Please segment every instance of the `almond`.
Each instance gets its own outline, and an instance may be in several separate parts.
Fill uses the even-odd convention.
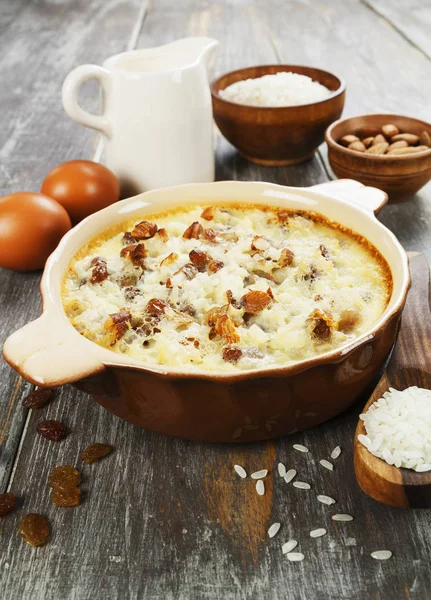
[[[390,153],[394,150],[398,148],[403,148],[408,147],[408,143],[404,140],[401,140],[390,144],[388,151],[388,153]]]
[[[169,265],[175,262],[178,258],[178,254],[174,252],[172,252],[161,261],[160,266],[160,267],[164,267]]]
[[[400,133],[400,132],[397,126],[393,124],[385,124],[387,125],[383,125],[381,129],[385,137],[391,138],[396,135]]]
[[[348,145],[354,142],[359,141],[360,141],[358,137],[355,135],[353,135],[349,134],[342,137],[339,141],[340,144],[344,146],[348,147]]]
[[[382,155],[385,154],[386,150],[388,149],[389,145],[387,142],[383,142],[378,144],[370,146],[365,152],[368,154],[378,155]]]
[[[431,137],[430,133],[427,132],[429,131],[423,131],[420,136],[421,145],[422,144],[426,146],[431,147]]]
[[[213,273],[217,272],[219,270],[224,267],[224,263],[222,261],[218,260],[212,260],[208,265],[208,270]]]
[[[379,134],[375,136],[373,142],[372,141],[372,146],[374,146],[378,144],[386,142],[386,141],[385,137],[381,134]]]
[[[210,262],[210,258],[208,256],[204,251],[197,249],[193,249],[189,254],[190,261],[194,265],[200,270],[205,270],[206,265]]]
[[[227,314],[223,315],[216,321],[215,326],[216,333],[225,339],[228,344],[238,343],[241,340],[236,330],[235,325],[233,321]]]
[[[209,221],[213,219],[215,215],[216,209],[216,208],[212,206],[210,207],[205,208],[200,217],[206,220]]]
[[[295,256],[293,252],[289,249],[287,248],[283,248],[280,255],[279,262],[280,267],[283,268],[291,265]]]
[[[271,301],[271,296],[267,292],[257,291],[249,291],[242,297],[241,302],[245,309],[246,313],[253,315],[257,314],[266,308]]]
[[[355,151],[360,152],[365,152],[366,148],[366,147],[363,142],[359,141],[356,141],[349,144],[348,148]]]
[[[158,230],[158,226],[156,224],[146,221],[142,221],[136,225],[130,235],[136,240],[144,240],[152,238],[156,234]]]
[[[390,156],[414,154],[420,153],[431,149],[427,146],[425,146],[421,145],[423,146],[418,146],[414,147],[412,146],[401,148],[397,148],[390,152]]]
[[[203,232],[203,228],[201,224],[197,222],[193,222],[185,231],[182,237],[185,239],[197,239],[201,236]]]
[[[362,142],[366,148],[370,147],[372,144],[374,140],[374,136],[369,136],[371,137],[366,137],[366,138],[362,140]]]
[[[409,133],[401,133],[396,135],[391,138],[391,142],[395,142],[403,140],[407,142],[410,145],[416,145],[419,141],[419,136]]]

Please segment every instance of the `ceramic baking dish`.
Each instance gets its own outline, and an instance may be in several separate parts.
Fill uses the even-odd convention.
[[[152,191],[119,202],[87,218],[66,234],[47,262],[42,279],[43,315],[8,337],[3,349],[5,359],[29,381],[42,386],[55,386],[72,383],[116,415],[148,429],[166,434],[209,441],[247,441],[267,439],[317,425],[343,411],[359,397],[382,368],[394,343],[410,283],[407,255],[394,235],[376,219],[375,215],[387,200],[386,193],[351,180],[340,180],[306,188],[292,188],[261,182],[224,182],[186,185]],[[233,373],[201,372],[147,365],[99,346],[80,335],[65,316],[61,300],[61,283],[73,254],[94,236],[120,222],[184,205],[208,203],[247,203],[314,211],[359,233],[377,247],[392,269],[393,293],[387,308],[374,327],[351,343],[339,349],[283,367]]]

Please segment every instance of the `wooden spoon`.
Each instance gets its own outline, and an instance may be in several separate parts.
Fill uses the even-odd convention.
[[[397,342],[391,359],[377,386],[362,412],[366,412],[372,403],[379,399],[391,387],[400,390],[413,386],[431,389],[431,308],[430,271],[427,259],[421,253],[410,257],[410,267],[412,284],[403,313],[401,326]],[[354,461],[356,478],[362,490],[376,500],[389,505],[401,507],[431,508],[431,472],[417,473],[412,470],[390,466],[383,460],[372,455],[357,439],[359,434],[366,434],[364,423],[360,419],[355,432],[354,447]]]

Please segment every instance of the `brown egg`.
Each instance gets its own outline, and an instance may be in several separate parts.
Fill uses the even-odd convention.
[[[91,161],[81,160],[73,160],[59,165],[46,176],[41,188],[41,192],[54,199],[66,209],[74,225],[85,217],[110,205],[118,200],[120,191],[118,180],[112,172],[102,165]]]
[[[43,268],[46,260],[58,244],[63,235],[71,228],[71,221],[65,209],[54,200],[39,193],[25,192],[18,192],[0,198],[0,266],[9,269],[21,271],[29,271]]]

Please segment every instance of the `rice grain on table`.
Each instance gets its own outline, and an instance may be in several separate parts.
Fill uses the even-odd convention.
[[[328,460],[325,459],[323,459],[319,461],[320,465],[324,467],[329,470],[333,471],[334,466],[333,468],[332,462],[331,464]]]
[[[329,505],[336,503],[336,501],[334,498],[324,495],[318,495],[317,497],[318,501],[324,504]]]
[[[298,552],[289,552],[291,553],[287,553],[286,555],[289,561],[296,562],[302,561],[305,558],[303,553]]]
[[[284,477],[286,474],[286,468],[284,464],[280,462],[278,464],[278,472],[280,476],[280,477]]]
[[[251,474],[251,478],[256,479],[261,479],[267,476],[268,472],[268,470],[264,469],[262,469]]]
[[[295,481],[294,483],[293,481],[293,486],[299,489],[309,490],[312,487],[308,483],[300,481]]]
[[[247,476],[247,474],[245,470],[242,466],[238,465],[234,465],[234,469],[237,474],[242,478],[246,478]]]
[[[348,514],[336,514],[332,515],[332,520],[337,521],[341,521],[339,522],[345,521],[345,522],[354,520],[353,519],[353,516],[352,516]]]
[[[323,528],[317,528],[319,529],[311,530],[310,533],[310,537],[315,538],[321,537],[327,534],[327,530]]]
[[[371,553],[371,557],[377,560],[386,560],[392,557],[392,552],[387,550],[381,550],[379,551],[375,551]]]
[[[298,544],[297,540],[291,539],[282,545],[282,553],[285,554],[286,554],[292,551],[296,548]]]
[[[340,446],[336,446],[332,452],[331,455],[331,459],[337,459],[341,454],[341,450]]]
[[[265,488],[263,480],[259,479],[256,483],[256,490],[258,494],[258,495],[263,496],[265,493]]]
[[[268,535],[271,539],[272,538],[277,534],[280,529],[282,523],[276,522],[272,524],[268,530]]]
[[[299,444],[294,444],[293,447],[296,450],[303,453],[307,453],[309,452],[308,448],[303,445]]]
[[[295,477],[297,473],[298,472],[294,469],[289,469],[284,477],[284,481],[287,483],[290,483]]]

